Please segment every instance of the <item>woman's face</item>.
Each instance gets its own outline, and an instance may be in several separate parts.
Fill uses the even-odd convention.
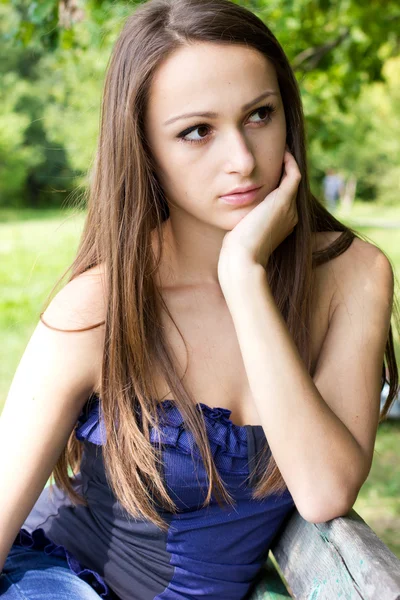
[[[145,119],[146,137],[155,162],[156,171],[169,205],[171,218],[185,215],[224,230],[230,230],[270,192],[278,186],[280,180],[286,141],[286,125],[283,105],[274,67],[262,54],[252,48],[232,44],[226,45],[204,42],[179,48],[158,67],[152,82]],[[240,207],[224,203],[220,197],[235,188],[250,185],[262,186],[251,204]],[[194,116],[181,116],[192,112]],[[214,114],[200,115],[207,112]]]

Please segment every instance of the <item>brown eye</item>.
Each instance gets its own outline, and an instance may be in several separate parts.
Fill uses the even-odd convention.
[[[206,134],[209,128],[206,124],[201,124],[194,127],[192,127],[180,133],[178,136],[182,141],[192,143],[201,143],[207,136]],[[197,129],[199,132],[200,138],[194,139],[187,138],[189,134],[196,131]]]
[[[253,111],[252,115],[259,113],[264,116],[261,117],[261,121],[258,122],[269,122],[271,119],[272,114],[275,112],[275,108],[272,104],[268,104],[261,107]]]

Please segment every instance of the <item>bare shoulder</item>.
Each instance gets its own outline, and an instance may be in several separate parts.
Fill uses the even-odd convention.
[[[66,284],[54,297],[43,314],[43,318],[46,324],[55,328],[69,330],[85,329],[98,324],[105,320],[107,291],[104,275],[104,269],[100,264],[77,276]],[[92,330],[101,329],[105,328],[100,326]]]
[[[341,268],[364,268],[386,272],[391,272],[392,268],[389,260],[383,251],[378,247],[372,243],[355,237],[347,250],[330,262],[340,264]],[[337,231],[315,232],[314,250],[320,250],[326,248],[334,242],[342,233]]]
[[[381,295],[383,301],[393,296],[394,275],[391,263],[383,251],[372,243],[355,237],[349,247],[341,254],[318,268],[329,280],[331,284],[333,308],[339,303],[344,296],[357,290],[361,293],[374,290],[376,295]],[[315,233],[315,249],[324,249],[334,242],[341,234],[341,232],[330,231]]]
[[[85,388],[97,392],[100,386],[105,336],[105,319],[107,307],[107,293],[105,285],[104,270],[101,266],[96,266],[77,276],[66,284],[54,297],[44,312],[38,326],[43,329],[43,343],[48,346],[50,338],[55,345],[63,348],[63,356],[72,356],[68,369],[70,379],[85,380]],[[51,332],[51,337],[44,336],[44,331]],[[56,373],[56,366],[52,369]]]

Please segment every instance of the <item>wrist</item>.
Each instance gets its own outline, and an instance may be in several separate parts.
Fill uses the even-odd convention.
[[[265,269],[261,264],[257,263],[239,253],[225,258],[218,268],[219,279],[221,287],[226,294],[232,293],[236,295],[238,293],[245,294],[252,289],[253,286],[261,281],[267,285],[267,275]]]

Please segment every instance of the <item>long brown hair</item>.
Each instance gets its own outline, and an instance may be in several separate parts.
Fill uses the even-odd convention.
[[[268,262],[268,278],[275,300],[311,376],[310,335],[311,303],[316,267],[343,253],[359,234],[332,216],[311,192],[308,175],[303,111],[298,85],[285,53],[268,27],[250,11],[228,0],[151,0],[139,6],[127,19],[113,50],[106,74],[101,112],[101,125],[95,161],[90,170],[90,183],[82,196],[88,212],[75,259],[61,278],[71,269],[69,281],[96,265],[104,265],[108,293],[105,321],[92,327],[105,325],[105,342],[99,395],[107,440],[102,449],[107,479],[117,499],[133,517],[147,518],[165,530],[166,526],[153,505],[156,498],[166,510],[176,512],[177,508],[166,490],[160,469],[160,446],[156,449],[149,440],[149,426],[159,427],[156,392],[152,378],[155,367],[167,383],[188,430],[192,433],[202,457],[209,484],[204,506],[208,504],[213,494],[220,506],[235,502],[225,488],[212,458],[202,413],[196,407],[196,401],[183,385],[161,327],[160,306],[173,319],[154,282],[153,275],[160,262],[160,253],[156,256],[150,243],[150,234],[154,229],[161,248],[161,225],[170,216],[167,202],[155,172],[153,160],[144,136],[144,116],[152,78],[160,63],[178,48],[193,41],[227,44],[243,44],[254,48],[267,57],[275,67],[285,112],[287,131],[287,143],[299,166],[302,176],[297,196],[299,220],[295,229],[274,252]],[[85,498],[72,489],[68,468],[75,474],[79,471],[83,445],[76,439],[74,429],[52,473],[56,484],[67,492],[74,503],[86,504]],[[283,493],[287,488],[273,457],[267,458],[267,445],[258,461],[265,467],[253,490],[253,498]],[[398,377],[391,326],[385,352],[387,367],[383,363],[382,386],[388,378],[390,392],[380,417],[384,419],[398,390]],[[341,231],[341,235],[328,248],[313,252],[312,243],[313,231]]]

